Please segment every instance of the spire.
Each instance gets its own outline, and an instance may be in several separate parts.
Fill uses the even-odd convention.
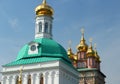
[[[87,45],[85,42],[84,35],[84,28],[82,28],[81,31],[82,34],[80,42],[77,47],[78,50],[81,51],[87,51],[88,46]]]

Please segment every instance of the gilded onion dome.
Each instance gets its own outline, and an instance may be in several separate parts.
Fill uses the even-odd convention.
[[[69,41],[68,46],[69,44],[68,52],[67,50],[67,55],[68,55],[70,59],[74,59],[73,56],[74,55],[71,48],[71,41]]]
[[[82,35],[80,42],[77,47],[78,50],[81,51],[85,51],[86,52],[88,48],[88,46],[85,42],[84,35],[84,29],[81,29]]]
[[[102,62],[100,60],[100,58],[97,51],[96,47],[96,43],[95,46],[94,53],[95,51],[94,56],[96,57],[96,61],[98,62]]]
[[[72,60],[76,61],[77,59],[77,55],[76,55],[73,53],[71,48],[68,48],[67,54],[71,60]]]
[[[89,45],[88,49],[86,53],[87,57],[95,57],[94,53],[95,53],[92,46],[92,39],[90,39],[90,47]]]
[[[70,49],[69,47],[67,52],[68,56],[69,56],[73,55],[71,47]]]
[[[54,11],[51,6],[48,5],[46,1],[47,0],[43,0],[42,4],[38,5],[35,9],[36,15],[39,16],[45,15],[50,16],[52,16],[54,12]]]

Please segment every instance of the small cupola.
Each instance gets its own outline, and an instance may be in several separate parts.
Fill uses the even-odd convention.
[[[80,42],[77,47],[78,51],[82,51],[86,52],[88,48],[88,46],[85,41],[84,36],[84,29],[81,29],[82,36]]]
[[[68,57],[71,59],[73,59],[74,52],[73,54],[71,47],[72,42],[70,40],[68,44],[69,46],[67,52]]]
[[[96,43],[94,46],[94,55],[96,59],[97,62],[101,62],[100,57],[98,54],[96,47]]]
[[[94,57],[94,53],[95,53],[92,46],[92,39],[90,39],[90,44],[86,53],[87,57]]]
[[[40,16],[44,15],[51,16],[54,14],[54,11],[52,7],[47,4],[46,0],[43,0],[42,4],[38,5],[35,9],[36,16]]]

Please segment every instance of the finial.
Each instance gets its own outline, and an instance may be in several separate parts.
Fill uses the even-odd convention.
[[[84,38],[84,27],[82,27],[81,30],[82,35],[81,39],[83,42]]]
[[[93,39],[91,38],[90,37],[89,42],[92,44]]]
[[[81,30],[82,35],[84,35],[84,27],[82,27]]]
[[[71,48],[72,42],[73,41],[69,40],[68,45],[69,48]]]
[[[89,39],[90,45],[89,47],[92,47],[92,43],[93,39],[91,38]]]
[[[94,48],[96,52],[97,45],[95,42],[94,47]]]
[[[97,55],[97,44],[95,42],[94,47],[95,55]]]
[[[46,4],[46,0],[42,0],[44,1],[41,3]]]
[[[67,53],[69,57],[70,55],[70,59],[72,55],[73,55],[71,47],[72,41],[70,39],[68,42],[68,49]]]

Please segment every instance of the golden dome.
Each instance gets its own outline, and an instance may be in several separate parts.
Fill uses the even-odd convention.
[[[73,55],[72,50],[70,47],[67,52],[68,56],[69,56]]]
[[[68,57],[72,60],[74,60],[74,54],[72,53],[72,49],[70,47],[67,52]]]
[[[46,2],[46,0],[43,0],[42,4],[38,5],[35,9],[36,15],[39,16],[45,15],[52,16],[54,12],[54,11],[51,6],[49,6]]]
[[[94,53],[95,51],[94,56],[96,57],[96,61],[98,62],[102,62],[100,60],[100,58],[97,52],[96,45],[95,43],[95,46]]]
[[[86,52],[88,48],[88,46],[85,42],[84,35],[84,29],[81,29],[82,35],[80,42],[80,43],[77,47],[78,50],[81,51],[85,51]]]
[[[89,45],[88,49],[86,53],[87,57],[92,57],[90,56],[95,57],[94,54],[95,53],[92,47],[92,39],[90,39],[90,47]]]
[[[69,41],[69,47],[67,53],[67,54],[71,60],[75,60],[73,61],[77,60],[77,55],[74,55],[73,51],[72,53],[71,45],[71,41]]]
[[[100,58],[98,54],[96,50],[94,56],[96,57],[96,61],[98,62],[102,62],[100,60]]]
[[[76,61],[77,59],[77,55],[73,55],[75,54],[73,53],[71,48],[69,48],[67,52],[68,55],[70,59]]]

